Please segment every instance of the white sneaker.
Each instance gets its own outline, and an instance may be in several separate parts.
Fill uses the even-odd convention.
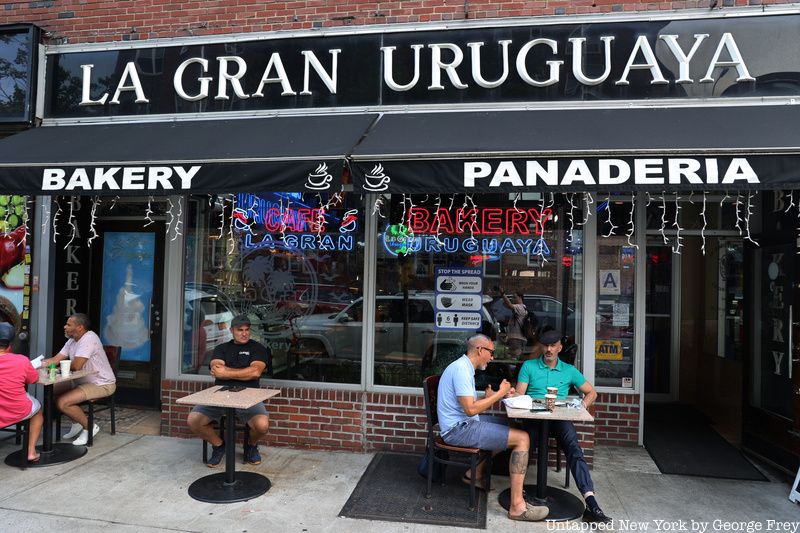
[[[79,435],[83,428],[80,423],[72,423],[71,429],[67,433],[63,435],[62,439],[70,439],[75,437]]]
[[[81,430],[79,437],[71,444],[78,446],[79,445],[86,445],[88,442],[88,430]],[[100,429],[96,423],[93,428],[93,432],[92,435],[93,437],[97,435]]]

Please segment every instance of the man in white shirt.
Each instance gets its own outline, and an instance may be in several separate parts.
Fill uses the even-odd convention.
[[[87,315],[79,312],[69,317],[64,327],[65,337],[69,340],[57,355],[42,362],[45,367],[67,359],[71,360],[71,371],[92,370],[98,373],[78,380],[74,388],[57,396],[56,403],[59,410],[73,420],[72,428],[62,438],[67,439],[78,436],[73,445],[85,445],[88,441],[88,420],[80,404],[89,400],[110,396],[116,390],[116,378],[97,334],[89,329],[90,323]],[[100,430],[96,423],[92,429],[94,437]]]

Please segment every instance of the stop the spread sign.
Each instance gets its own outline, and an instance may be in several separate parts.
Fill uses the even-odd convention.
[[[482,269],[473,267],[438,267],[435,272],[436,300],[436,313],[435,328],[440,329],[478,330],[481,326],[482,286]]]

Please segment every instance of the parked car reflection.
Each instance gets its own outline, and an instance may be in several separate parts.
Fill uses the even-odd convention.
[[[187,283],[184,288],[184,347],[183,370],[193,372],[202,371],[216,346],[232,339],[230,324],[236,312],[233,302],[214,285]]]
[[[406,297],[399,295],[381,295],[375,299],[375,361],[420,364],[426,353],[430,353],[434,359],[440,351],[451,352],[453,346],[463,350],[466,340],[476,331],[470,330],[436,329],[434,314],[435,295],[431,293],[413,293]],[[298,318],[295,322],[298,348],[304,352],[322,357],[360,360],[362,355],[361,334],[363,323],[363,298],[359,298],[340,312],[331,314],[315,314]],[[491,317],[486,309],[481,308],[482,321],[492,323]]]

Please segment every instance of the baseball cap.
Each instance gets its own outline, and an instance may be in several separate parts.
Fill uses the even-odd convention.
[[[239,327],[245,325],[250,326],[251,322],[246,314],[240,314],[233,318],[231,322],[231,328]]]
[[[560,331],[553,329],[544,331],[540,334],[539,339],[541,343],[546,345],[555,343],[560,341],[562,337],[562,333]]]
[[[15,338],[16,332],[14,326],[6,322],[0,322],[0,344],[8,345]]]

